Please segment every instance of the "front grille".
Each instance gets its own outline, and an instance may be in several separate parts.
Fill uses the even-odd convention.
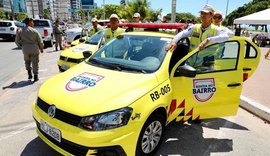
[[[60,56],[60,60],[67,61],[65,62],[79,63],[83,61],[83,59],[79,59],[69,58],[64,56]]]
[[[79,124],[82,118],[82,117],[66,112],[61,110],[57,108],[56,109],[55,118],[59,120],[74,126],[78,127]],[[48,112],[48,109],[51,105],[48,104],[40,98],[38,96],[37,102],[37,106],[41,109],[46,113]]]
[[[40,128],[40,124],[36,121],[37,127],[38,129],[47,139],[60,148],[74,155],[83,156],[85,156],[87,153],[89,149],[88,147],[76,144],[65,139],[61,138],[61,143],[60,143],[54,139],[50,136],[43,132]]]

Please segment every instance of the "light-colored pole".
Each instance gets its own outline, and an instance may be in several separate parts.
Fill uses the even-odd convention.
[[[225,17],[227,16],[228,9],[229,1],[230,0],[227,0],[226,10]]]
[[[104,20],[106,15],[105,10],[105,0],[103,0],[103,4],[104,16]]]
[[[175,23],[176,19],[176,0],[172,0],[172,7],[171,20],[172,23]]]
[[[13,7],[14,9],[12,0],[10,0],[10,5],[11,9],[12,19],[13,21],[15,19],[15,15],[14,11]]]

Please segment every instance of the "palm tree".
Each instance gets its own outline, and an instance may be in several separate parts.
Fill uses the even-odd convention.
[[[133,14],[136,12],[140,13],[142,19],[145,19],[143,18],[147,17],[149,8],[150,8],[150,2],[149,2],[146,0],[135,0],[131,1],[128,1],[128,9],[129,7],[128,11],[131,15],[130,19],[131,19]]]

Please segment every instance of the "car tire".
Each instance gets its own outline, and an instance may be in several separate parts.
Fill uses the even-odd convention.
[[[165,124],[166,120],[164,116],[160,114],[155,113],[150,116],[145,123],[140,133],[137,144],[136,151],[136,156],[151,156],[155,154],[162,141],[164,135],[165,129]]]

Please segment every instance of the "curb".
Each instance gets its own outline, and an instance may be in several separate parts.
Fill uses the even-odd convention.
[[[251,112],[253,114],[267,121],[268,122],[270,122],[270,109],[264,106],[263,105],[256,102],[242,95],[240,97],[240,106],[244,109]]]

